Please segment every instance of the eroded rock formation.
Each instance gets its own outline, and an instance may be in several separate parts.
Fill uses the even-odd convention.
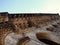
[[[59,45],[60,43],[60,38],[59,40],[60,36],[60,18],[59,14],[51,14],[37,13],[30,13],[32,14],[27,13],[23,14],[25,13],[21,14],[10,14],[6,12],[7,13],[3,12],[5,13],[0,13],[0,45],[50,45],[48,43],[50,42],[46,43],[42,42],[45,41],[50,41],[51,43],[51,45],[53,45],[54,42],[54,45],[57,44],[55,45]]]

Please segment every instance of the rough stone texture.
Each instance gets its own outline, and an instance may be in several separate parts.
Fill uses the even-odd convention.
[[[5,39],[5,45],[17,45],[18,41],[22,38],[24,37],[14,33],[11,33],[7,35]]]
[[[0,18],[0,43],[1,45],[48,45],[43,42],[42,42],[40,40],[38,40],[37,35],[35,34],[40,33],[38,34],[39,38],[41,38],[42,39],[43,38],[43,39],[47,39],[57,43],[60,43],[60,39],[59,38],[60,38],[60,16],[58,14],[8,14],[8,13],[2,13],[0,15],[1,18]],[[28,38],[25,38],[25,37],[28,37]],[[50,15],[49,17],[48,15]],[[22,38],[20,38],[22,36]],[[2,15],[3,15],[3,16]],[[19,37],[19,38],[18,38]],[[20,44],[21,43],[21,44]]]

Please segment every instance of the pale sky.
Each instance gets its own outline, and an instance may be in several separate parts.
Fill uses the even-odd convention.
[[[4,12],[15,13],[60,13],[60,0],[0,0],[0,12]]]

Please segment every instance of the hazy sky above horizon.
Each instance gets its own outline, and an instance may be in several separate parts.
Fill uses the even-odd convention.
[[[0,12],[4,12],[15,13],[60,13],[60,0],[0,0]]]

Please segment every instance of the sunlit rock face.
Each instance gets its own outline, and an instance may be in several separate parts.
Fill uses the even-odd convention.
[[[53,33],[47,32],[39,32],[41,33],[37,33],[36,35],[38,39],[45,39],[50,40],[54,42],[60,43],[58,37],[57,36],[52,34]]]
[[[19,28],[19,29],[24,30],[32,27],[39,28],[40,28],[50,22],[54,20],[54,21],[60,18],[56,18],[58,17],[58,14],[54,15],[56,14],[9,14],[9,21],[11,22]],[[48,15],[49,15],[49,16],[48,17]],[[53,15],[53,16],[52,17],[52,15]],[[57,16],[56,17],[56,15],[57,15]]]
[[[13,32],[12,26],[10,24],[4,23],[0,23],[0,43],[3,44],[4,44],[5,37],[10,33]]]
[[[5,39],[5,45],[17,45],[18,41],[24,36],[17,35],[19,34],[11,33],[7,35]]]
[[[23,36],[24,38],[23,34],[19,33],[21,34],[17,34],[14,30],[15,30],[12,24],[8,22],[3,22],[5,23],[0,23],[0,44],[3,45],[17,45],[17,43]]]
[[[41,42],[39,42],[32,40],[30,40],[30,41],[25,44],[28,45],[47,45]]]
[[[1,13],[0,16],[1,17],[0,20],[0,44],[3,45],[49,45],[39,40],[40,39],[45,39],[50,40],[57,43],[60,43],[60,39],[59,41],[60,35],[60,25],[59,27],[60,23],[60,18],[59,14],[42,14],[38,13],[40,14],[34,13],[36,14],[32,13],[34,14],[13,14],[5,13]],[[2,17],[2,15],[3,15],[3,16]]]

